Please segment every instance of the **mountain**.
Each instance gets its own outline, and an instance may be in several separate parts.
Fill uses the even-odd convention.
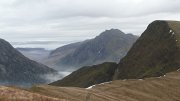
[[[180,37],[180,22],[174,21],[161,21],[157,20],[157,21],[152,22],[143,33],[139,39],[138,39],[124,58],[120,61],[118,65],[111,66],[111,65],[107,63],[108,64],[110,69],[112,69],[117,68],[113,74],[113,80],[122,79],[140,79],[150,77],[155,77],[162,76],[169,72],[175,71],[180,68],[180,48],[179,50],[180,45],[179,41],[178,41]],[[99,81],[98,83],[106,82],[104,81],[100,81],[100,79],[95,77],[102,72],[103,72],[104,68],[106,68],[103,64],[97,65],[95,65],[99,68],[97,71],[95,76],[91,70],[93,70],[93,66],[90,66],[89,69],[84,67],[74,72],[68,76],[63,79],[51,84],[59,86],[71,86],[86,87],[88,86],[80,85],[78,84],[93,84],[90,82]],[[100,76],[102,80],[106,79],[105,73]],[[110,79],[105,81],[111,81],[111,79]],[[89,78],[94,78],[92,79]]]
[[[100,35],[93,39],[84,41],[85,42],[76,43],[61,47],[52,52],[50,56],[49,55],[51,61],[52,60],[54,59],[51,59],[52,57],[56,57],[54,60],[56,60],[54,64],[58,65],[60,67],[76,67],[89,66],[102,63],[105,62],[119,62],[120,59],[125,56],[127,52],[138,37],[131,34],[126,34],[121,31],[117,29],[110,29],[112,30],[107,30],[101,33]]]
[[[180,22],[178,21],[164,21],[159,20],[152,22],[142,34],[141,36],[135,43],[127,54],[120,62],[117,69],[115,74],[114,79],[128,79],[143,78],[148,77],[165,75],[168,72],[174,71],[180,68]]]
[[[23,98],[31,98],[27,100],[31,100],[32,97],[27,96],[33,96],[33,99],[37,100],[45,100],[52,101],[56,100],[65,101],[65,100],[72,101],[178,101],[180,98],[180,74],[179,55],[179,40],[180,22],[176,21],[162,21],[158,20],[151,23],[141,36],[136,42],[125,57],[118,64],[109,62],[98,65],[84,67],[74,72],[62,80],[60,80],[53,84],[57,86],[45,85],[41,85],[33,86],[31,89],[25,90],[19,88],[5,87],[0,87],[0,100],[8,99],[17,98],[16,100],[20,100],[27,101]],[[59,84],[61,86],[76,86],[74,87],[57,87],[59,82],[64,82]],[[87,87],[86,82],[87,82],[93,84],[89,87]],[[82,86],[86,87],[88,88],[78,88]],[[116,80],[118,79],[124,79],[122,80]],[[104,79],[106,81],[100,81]],[[6,101],[12,101],[11,99]],[[100,82],[100,84],[95,84]],[[94,81],[93,83],[90,81]]]
[[[87,66],[80,69],[76,71],[75,71],[61,80],[51,83],[50,85],[59,86],[65,86],[82,87],[88,87],[92,85],[97,84],[104,82],[111,81],[113,78],[114,73],[116,69],[117,65],[116,63],[111,63],[107,62],[102,64],[91,66]]]
[[[29,59],[24,56],[10,45],[8,42],[2,39],[0,39],[0,82],[1,84],[10,85],[21,85],[25,86],[26,85],[30,85],[39,83],[43,83],[47,82],[46,78],[44,76],[48,74],[52,74],[56,73],[56,71],[44,65],[38,63]]]

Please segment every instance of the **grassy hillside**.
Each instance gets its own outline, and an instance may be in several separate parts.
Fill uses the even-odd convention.
[[[115,79],[122,79],[141,78],[150,77],[154,76],[158,76],[166,74],[168,72],[174,71],[178,69],[180,65],[180,49],[179,45],[180,45],[179,41],[180,37],[179,38],[180,32],[180,22],[172,21],[153,21],[147,28],[143,33],[139,39],[138,39],[130,50],[127,54],[120,62],[118,66],[118,68],[115,74]]]
[[[24,90],[18,88],[10,87],[1,86],[0,89],[0,101],[65,101],[67,100],[56,98],[50,97],[42,95],[35,93],[34,93]]]
[[[1,86],[0,89],[0,101],[179,101],[180,97],[180,71],[176,71],[176,72],[167,73],[167,75],[160,77],[155,77],[144,79],[140,79],[118,80],[103,84],[98,84],[93,87],[93,88],[89,89],[74,87],[61,87],[46,85],[35,86],[29,90],[25,90],[18,88]]]
[[[169,73],[165,76],[159,77],[154,77],[145,79],[141,79],[119,80],[104,84],[101,84],[97,85],[91,89],[87,89],[71,87],[58,87],[46,85],[38,86],[32,88],[32,91],[37,92],[41,94],[57,98],[65,99],[69,101],[179,101],[180,97],[180,71],[176,71],[178,72],[173,72]]]
[[[86,87],[96,84],[104,82],[111,81],[112,79],[117,66],[117,64],[116,63],[112,63],[109,62],[105,63],[98,65],[84,67],[74,72],[61,80],[51,83],[50,85],[60,86],[64,86],[79,87]]]

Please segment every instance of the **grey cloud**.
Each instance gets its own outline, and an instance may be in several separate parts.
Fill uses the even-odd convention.
[[[34,40],[43,39],[52,41],[61,40],[74,40],[78,41],[85,40],[87,37],[90,38],[94,37],[104,30],[112,28],[117,28],[127,33],[133,33],[139,35],[144,31],[148,24],[154,20],[161,19],[168,20],[172,19],[173,20],[180,20],[180,5],[179,7],[180,1],[178,0],[0,0],[0,37],[8,40],[12,42],[22,41],[29,40]],[[73,36],[79,36],[77,37],[71,37]]]

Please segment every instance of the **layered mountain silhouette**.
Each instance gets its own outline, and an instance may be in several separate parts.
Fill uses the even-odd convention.
[[[56,73],[56,71],[44,65],[38,63],[29,59],[24,56],[10,45],[8,42],[2,39],[0,39],[0,82],[1,84],[14,85],[23,85],[23,86],[40,83],[43,83],[47,82],[46,78],[42,76],[48,74]]]
[[[50,85],[37,85],[27,90],[15,87],[10,87],[0,86],[0,100],[5,101],[27,101],[31,100],[40,101],[60,101],[64,100],[73,101],[132,101],[178,101],[180,98],[180,79],[179,50],[180,26],[180,22],[176,21],[162,21],[158,20],[151,23],[142,35],[136,42],[131,49],[123,59],[118,64],[110,62],[103,63],[98,65],[88,66],[82,68],[74,72],[68,76],[63,79],[53,83]],[[73,87],[55,87],[57,86],[75,86]],[[86,86],[91,85],[90,87],[86,88],[78,88],[81,87],[88,87]],[[1,40],[0,46],[4,40]],[[2,49],[1,46],[1,51],[6,49]],[[122,80],[116,80],[118,79],[124,79]],[[54,84],[56,86],[50,86]],[[11,50],[7,52],[12,52]],[[0,54],[4,54],[3,52]]]
[[[93,39],[71,44],[58,48],[51,53],[47,62],[45,63],[50,64],[56,64],[57,66],[68,67],[74,67],[89,66],[102,63],[105,62],[119,62],[120,59],[125,56],[128,51],[132,45],[136,40],[138,37],[131,34],[126,34],[123,32],[117,29],[110,29],[112,30],[107,30],[103,32],[98,36]]]
[[[164,76],[166,73],[178,70],[180,67],[180,45],[179,41],[180,37],[180,22],[176,21],[162,21],[158,20],[153,22],[152,22],[143,33],[141,36],[135,43],[125,57],[121,60],[117,66],[117,68],[112,76],[113,80],[122,79],[141,79],[149,77],[157,77]],[[83,71],[80,69],[61,80],[58,81],[54,83],[51,84],[53,84],[61,86],[75,86],[80,84],[84,84],[88,83],[93,82],[96,84],[96,81],[99,81],[96,74],[97,77],[94,77],[93,73],[97,73],[98,72],[93,72],[93,65],[92,68],[88,67],[88,68],[83,67]],[[107,71],[103,71],[106,66],[105,66],[101,64],[95,66],[99,68],[98,70],[102,70],[102,72],[98,71],[99,73],[104,72],[104,75],[109,72]],[[78,80],[79,78],[78,77],[85,79],[84,80],[77,82],[73,82]],[[111,69],[115,68],[114,66],[110,66],[110,63],[109,65]],[[99,77],[106,77],[106,76],[99,75]],[[83,85],[79,86],[82,87],[86,87]],[[100,83],[105,82],[103,81],[101,82],[97,82]],[[95,79],[90,79],[88,78],[93,78]],[[85,75],[89,75],[90,76],[85,76]],[[88,70],[88,72],[84,71]],[[106,78],[102,79],[103,80]]]

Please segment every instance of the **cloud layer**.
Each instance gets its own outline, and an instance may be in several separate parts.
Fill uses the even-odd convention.
[[[71,41],[75,40],[78,41],[94,37],[104,30],[112,28],[117,28],[127,33],[131,33],[139,35],[144,31],[148,23],[153,22],[151,21],[159,19],[168,20],[180,20],[180,5],[179,7],[180,1],[178,0],[0,0],[0,37],[5,39],[11,42],[37,41],[45,40],[50,41],[58,41],[66,39]]]

